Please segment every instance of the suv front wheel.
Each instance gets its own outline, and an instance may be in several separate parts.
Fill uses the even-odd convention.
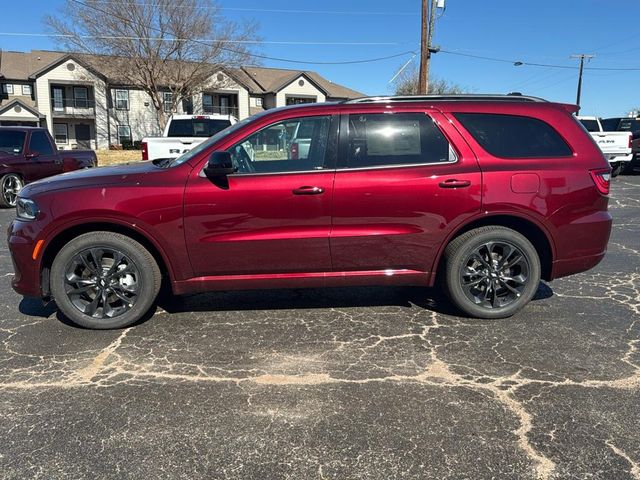
[[[60,311],[73,322],[86,328],[99,329],[123,328],[133,324],[142,318],[150,309],[154,303],[161,285],[161,273],[153,256],[138,242],[127,236],[107,231],[102,231],[80,235],[65,245],[56,256],[51,267],[51,292]]]
[[[541,273],[540,261],[535,247],[521,234],[511,229],[499,226],[486,226],[469,231],[454,239],[445,249],[445,288],[451,300],[462,312],[473,317],[490,319],[509,317],[524,307],[533,297],[538,289]]]

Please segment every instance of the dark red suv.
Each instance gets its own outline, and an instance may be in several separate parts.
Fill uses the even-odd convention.
[[[523,96],[477,96],[367,98],[339,103],[310,104],[270,110],[229,127],[180,158],[73,173],[34,183],[21,190],[16,217],[9,230],[9,243],[15,265],[14,289],[21,294],[55,299],[60,310],[75,323],[92,328],[120,328],[138,321],[153,305],[164,277],[175,295],[212,290],[363,285],[434,285],[438,279],[455,305],[467,315],[484,318],[506,317],[523,308],[536,292],[540,278],[548,280],[590,269],[604,258],[612,219],[607,210],[610,170],[600,150],[573,116],[576,107]]]

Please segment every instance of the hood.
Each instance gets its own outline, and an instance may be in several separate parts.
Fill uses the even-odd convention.
[[[19,196],[28,197],[44,192],[48,192],[56,190],[103,185],[121,184],[126,182],[139,180],[140,176],[163,170],[149,161],[128,164],[79,170],[50,177],[28,184],[21,192]]]

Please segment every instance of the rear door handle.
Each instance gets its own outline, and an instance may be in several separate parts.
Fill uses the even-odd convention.
[[[316,195],[324,193],[324,189],[320,187],[314,186],[302,186],[298,188],[297,188],[292,191],[294,195]]]
[[[439,183],[440,188],[462,188],[469,187],[472,183],[468,180],[467,180],[448,179]]]

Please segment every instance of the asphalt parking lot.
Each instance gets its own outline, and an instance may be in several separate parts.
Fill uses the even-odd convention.
[[[614,178],[611,205],[615,225],[607,257],[596,270],[540,286],[536,301],[509,320],[485,321],[454,317],[436,292],[417,288],[367,288],[220,293],[169,299],[148,322],[120,331],[87,331],[69,325],[56,316],[55,308],[19,296],[10,289],[12,269],[6,244],[0,251],[0,473],[2,479],[104,478],[256,479],[527,478],[640,478],[640,175]],[[0,210],[0,226],[4,232],[14,213]]]

